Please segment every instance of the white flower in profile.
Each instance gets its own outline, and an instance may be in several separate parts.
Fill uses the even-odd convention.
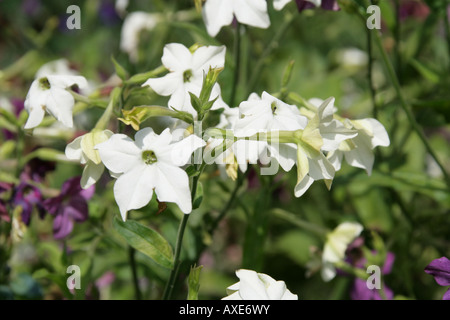
[[[182,140],[174,142],[172,135],[167,127],[159,136],[150,128],[143,128],[136,133],[134,141],[124,134],[114,134],[105,142],[99,144],[95,147],[99,152],[103,164],[112,172],[119,175],[114,185],[114,195],[122,217],[125,222],[129,210],[142,208],[150,202],[154,191],[159,201],[176,203],[183,213],[188,214],[192,211],[191,195],[188,175],[181,167],[188,163],[192,153],[197,149],[202,147],[206,144],[202,139],[194,135],[190,135]]]
[[[76,70],[72,69],[68,60],[63,58],[55,60],[51,61],[50,61],[42,65],[38,70],[35,75],[35,78],[39,79],[45,77],[49,75],[67,75],[65,76],[74,75],[72,76],[79,75],[79,74]]]
[[[236,276],[241,280],[227,288],[227,294],[229,295],[221,299],[224,300],[298,300],[298,296],[292,293],[288,290],[284,281],[277,281],[271,277],[265,274],[256,272],[252,270],[242,269],[236,271]]]
[[[201,90],[203,82],[203,76],[207,74],[210,68],[223,68],[225,63],[225,58],[226,46],[205,46],[197,48],[193,53],[184,45],[177,43],[171,43],[164,46],[162,60],[162,64],[170,71],[165,76],[158,78],[149,78],[142,86],[149,86],[158,94],[164,96],[170,96],[168,104],[171,108],[181,111],[188,112],[196,116],[197,114],[191,103],[189,91],[198,96]],[[219,96],[219,98],[212,107],[213,110],[227,106],[220,97],[221,93],[219,85],[215,84],[211,93],[211,100]]]
[[[265,92],[263,92],[260,98],[257,94],[252,94],[247,101],[243,101],[239,106],[240,116],[235,125],[235,136],[240,138],[251,136],[259,132],[294,131],[305,128],[308,120],[305,116],[301,115],[299,109],[294,105],[289,105]],[[291,143],[268,143],[265,141],[251,141],[240,139],[232,146],[240,167],[243,172],[247,167],[247,162],[254,164],[259,160],[268,161],[267,157],[276,159],[281,166],[286,171],[290,171],[296,162],[297,148],[295,144]]]
[[[42,121],[46,111],[69,128],[73,127],[73,123],[72,112],[75,101],[72,95],[66,89],[76,85],[81,89],[82,89],[88,86],[87,80],[83,76],[63,75],[49,75],[47,76],[35,79],[32,83],[26,98],[24,105],[29,114],[28,120],[25,125],[25,129],[33,128],[39,125]]]
[[[95,145],[106,141],[114,134],[109,130],[93,130],[93,131],[77,138],[67,145],[65,150],[65,154],[68,159],[77,161],[85,165],[83,171],[81,179],[81,186],[83,189],[87,189],[98,181],[104,171],[104,166],[100,158],[99,151],[94,149]]]
[[[208,32],[213,38],[217,35],[222,27],[232,24],[234,17],[240,23],[260,28],[268,28],[270,25],[270,19],[267,10],[267,4],[266,0],[207,0],[203,8],[203,18]]]
[[[144,30],[150,30],[154,29],[161,19],[159,14],[153,13],[149,13],[140,11],[136,11],[128,14],[125,19],[122,26],[120,42],[120,47],[122,51],[127,52],[132,62],[136,62],[138,59],[138,53],[139,41],[140,33]],[[120,2],[116,3],[119,4]]]
[[[324,281],[331,281],[336,275],[336,269],[334,264],[343,261],[345,257],[345,253],[349,244],[359,236],[363,229],[361,224],[354,222],[344,222],[337,226],[334,230],[327,234],[327,238],[322,255],[322,270],[321,274]]]

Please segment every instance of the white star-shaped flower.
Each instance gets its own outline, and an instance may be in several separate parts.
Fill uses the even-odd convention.
[[[206,144],[201,138],[191,135],[177,142],[173,142],[173,138],[168,127],[159,136],[150,128],[143,128],[136,133],[134,141],[124,134],[114,134],[105,142],[96,145],[103,163],[110,171],[120,175],[114,183],[114,195],[123,219],[126,220],[128,210],[141,208],[148,204],[152,197],[154,190],[159,201],[176,203],[184,214],[189,214],[192,210],[191,194],[188,175],[181,167],[188,163],[192,153],[197,149],[202,147]]]
[[[75,101],[73,97],[66,89],[76,84],[81,89],[82,89],[88,86],[87,80],[82,76],[64,75],[49,75],[34,80],[27,95],[24,105],[26,110],[29,112],[29,117],[25,125],[25,129],[33,128],[39,125],[42,121],[46,111],[69,128],[73,127],[73,123],[72,112]]]
[[[325,243],[322,255],[322,277],[324,281],[330,281],[336,276],[336,270],[334,266],[335,263],[344,261],[345,253],[349,244],[359,236],[363,229],[361,224],[354,222],[345,222],[337,226],[332,232],[328,233],[326,243]]]
[[[262,273],[258,273],[252,270],[241,269],[236,271],[236,275],[240,280],[240,281],[228,287],[227,290],[228,296],[221,299],[224,300],[298,300],[298,296],[292,293],[288,290],[284,281],[277,281],[268,275]]]
[[[168,104],[171,108],[181,111],[189,112],[196,117],[197,113],[191,104],[189,91],[198,96],[200,94],[203,82],[203,76],[207,74],[210,68],[223,68],[225,63],[225,54],[226,50],[225,46],[204,46],[197,49],[192,53],[188,48],[181,44],[177,43],[170,43],[165,46],[163,51],[162,62],[165,67],[170,71],[164,77],[148,79],[142,86],[149,86],[158,94],[164,96],[170,96]],[[216,83],[211,93],[211,100],[217,97],[220,98],[213,104],[212,110],[227,107],[221,96],[220,86]]]
[[[270,19],[267,10],[267,4],[266,0],[207,0],[202,10],[204,21],[208,32],[213,38],[217,35],[222,27],[231,24],[234,18],[240,23],[260,28],[268,28],[270,25]]]

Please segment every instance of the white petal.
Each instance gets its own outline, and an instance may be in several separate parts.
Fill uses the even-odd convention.
[[[295,144],[286,144],[269,144],[269,149],[272,156],[276,159],[283,169],[286,172],[290,171],[296,162],[297,152],[297,148]]]
[[[176,91],[178,87],[183,86],[183,77],[182,73],[176,72],[171,72],[162,77],[156,78],[151,78],[141,85],[144,86],[149,86],[158,94],[164,96],[168,96],[172,94]]]
[[[363,228],[361,224],[354,222],[344,222],[328,234],[326,243],[323,251],[322,260],[328,262],[335,263],[343,260],[345,256],[345,252],[349,244],[362,232]]]
[[[347,163],[354,167],[365,169],[368,175],[371,175],[372,170],[374,162],[374,155],[372,150],[370,146],[370,138],[366,136],[360,134],[352,140],[357,147],[349,151],[344,152],[344,156]]]
[[[267,297],[266,289],[263,283],[260,279],[255,271],[242,269],[237,271],[236,270],[236,274],[240,280],[240,286],[239,293],[243,300],[268,300],[268,295]]]
[[[186,172],[178,167],[167,164],[161,161],[158,161],[155,166],[157,169],[157,178],[155,192],[159,201],[176,203],[183,213],[188,214],[192,211],[191,192],[189,186],[189,178]]]
[[[205,141],[195,135],[190,135],[180,141],[167,145],[155,150],[156,156],[158,157],[158,161],[162,161],[176,166],[182,166],[187,164],[193,152],[198,149],[206,145]]]
[[[104,167],[103,163],[97,164],[89,160],[84,168],[82,175],[81,182],[80,182],[83,189],[87,189],[98,181],[104,171]]]
[[[188,48],[181,44],[177,43],[170,43],[164,46],[162,60],[161,58],[163,64],[167,69],[171,71],[175,71],[183,73],[183,72],[192,68],[192,55]]]
[[[327,151],[333,151],[338,149],[341,142],[355,137],[358,135],[358,131],[348,129],[340,122],[336,120],[332,120],[332,121],[326,124],[322,124],[320,127],[320,133],[323,139],[323,143],[322,150]]]
[[[225,63],[225,59],[226,47],[224,46],[204,46],[197,49],[194,53],[192,57],[192,70],[195,72],[199,72],[202,77],[203,72],[207,74],[210,68],[223,68]]]
[[[210,36],[215,37],[223,26],[226,26],[231,24],[233,20],[233,5],[232,0],[208,0],[204,5],[202,13],[205,24],[208,32]]]
[[[282,10],[286,4],[292,1],[293,0],[274,0],[273,5],[275,10]]]
[[[335,268],[333,264],[326,262],[324,262],[322,266],[321,274],[322,278],[325,282],[329,282],[330,281],[335,277],[337,273]]]
[[[81,89],[85,88],[89,85],[85,77],[81,76],[67,75],[48,75],[47,78],[49,82],[50,86],[50,90],[54,89],[55,88],[65,89],[74,85],[76,85]]]
[[[385,128],[378,120],[371,118],[363,119],[368,122],[369,122],[372,128],[373,136],[371,140],[371,144],[372,148],[374,148],[378,146],[389,146],[390,144],[390,140],[387,132]]]
[[[294,189],[294,193],[295,197],[301,197],[309,188],[313,183],[315,181],[308,175],[307,175],[298,183],[297,184]]]
[[[81,140],[83,139],[83,135],[75,139],[65,147],[65,154],[68,159],[81,161],[83,152],[81,148]]]
[[[114,185],[114,195],[120,210],[121,215],[124,221],[126,220],[128,211],[130,210],[142,208],[150,202],[153,194],[153,189],[158,181],[159,177],[156,166],[142,164],[137,166],[136,166],[131,170],[121,175],[116,181]]]
[[[342,161],[344,154],[343,152],[339,150],[335,150],[328,153],[327,156],[328,161],[332,164],[335,169],[335,171],[339,171],[341,168]]]
[[[309,159],[309,174],[314,180],[329,179],[333,179],[335,174],[335,170],[333,166],[328,160],[321,152],[318,158],[313,159]]]
[[[73,97],[69,92],[64,89],[56,88],[51,88],[49,92],[46,102],[47,111],[54,116],[57,120],[61,122],[67,127],[72,128],[73,126],[73,119],[72,112],[75,101]]]
[[[114,134],[106,141],[95,146],[95,147],[99,152],[101,160],[108,169],[116,173],[123,173],[131,170],[138,165],[143,164],[142,157],[142,152],[130,138],[123,134]]]
[[[242,1],[234,1],[234,12],[237,20],[241,23],[256,27],[263,28],[268,28],[270,25],[270,20],[269,16],[267,12],[267,4],[266,0],[246,0]]]

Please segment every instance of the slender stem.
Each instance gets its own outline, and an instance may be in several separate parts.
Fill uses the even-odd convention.
[[[235,61],[234,70],[234,74],[231,92],[229,102],[230,107],[234,107],[235,100],[236,96],[237,87],[239,80],[240,67],[241,53],[241,38],[240,34],[241,24],[237,23],[234,36],[234,63]]]
[[[172,294],[173,289],[175,285],[175,281],[177,277],[180,264],[180,257],[182,245],[183,238],[184,234],[190,214],[184,214],[181,221],[179,226],[175,248],[174,259],[174,266],[171,272],[163,294],[163,300],[169,300]],[[205,166],[203,163],[198,170],[198,175],[194,176],[192,185],[191,194],[191,198],[192,202],[194,201],[196,194],[198,182],[201,174]]]
[[[430,155],[431,155],[442,172],[447,185],[450,189],[450,177],[445,168],[442,164],[437,155],[429,143],[421,127],[417,122],[408,102],[407,102],[405,97],[403,93],[398,79],[393,66],[383,45],[382,41],[381,36],[378,30],[374,29],[373,31],[375,35],[374,39],[379,49],[389,77],[400,100],[400,104],[406,115],[413,129],[419,137],[422,142]]]
[[[368,63],[368,80],[370,92],[371,97],[373,114],[374,118],[378,118],[378,110],[376,102],[376,90],[373,81],[373,56],[372,35],[371,31],[367,28],[367,41]]]
[[[401,83],[402,78],[401,73],[402,75],[401,68],[401,56],[400,51],[401,31],[400,10],[400,2],[399,0],[395,0],[395,9],[396,19],[394,37],[395,35],[395,47],[396,67],[396,71],[399,78],[399,82]]]
[[[450,25],[449,18],[450,18],[447,12],[449,12],[446,10],[442,10],[444,11],[443,18],[445,27],[445,31],[447,42],[447,48],[450,55]]]
[[[141,300],[142,298],[141,292],[139,286],[138,278],[137,273],[137,268],[136,264],[135,255],[136,250],[132,247],[128,245],[128,251],[129,263],[131,268],[133,281],[133,285],[135,294],[135,299],[137,300]]]
[[[271,40],[262,54],[258,60],[253,70],[252,75],[249,81],[249,86],[248,88],[250,92],[253,92],[255,88],[257,82],[261,76],[261,70],[264,65],[266,59],[270,54],[278,45],[278,43],[288,28],[294,20],[297,14],[289,14],[277,31],[277,32]]]
[[[321,237],[326,237],[326,235],[329,231],[329,230],[325,228],[310,222],[305,221],[301,219],[297,216],[285,210],[278,208],[272,210],[272,214],[277,217],[285,220],[290,222],[295,225],[301,228],[316,234],[317,235]]]

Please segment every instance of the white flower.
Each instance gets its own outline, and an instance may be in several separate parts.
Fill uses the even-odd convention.
[[[256,272],[252,270],[241,269],[235,272],[240,281],[227,288],[228,296],[221,299],[224,300],[298,300],[298,296],[292,293],[288,290],[284,281],[277,281],[265,274]]]
[[[351,139],[349,143],[345,141],[341,143],[338,150],[329,153],[327,157],[336,169],[339,170],[341,166],[342,160],[344,157],[348,164],[354,167],[365,169],[368,175],[371,175],[375,157],[373,151],[374,148],[378,146],[390,146],[390,140],[386,130],[382,124],[378,120],[371,118],[365,118],[367,119],[355,120],[344,119],[346,127],[357,131],[358,135]]]
[[[104,166],[100,158],[99,151],[94,149],[95,145],[103,142],[109,139],[114,134],[109,130],[105,130],[101,131],[93,131],[77,138],[67,145],[65,151],[66,157],[71,160],[75,160],[85,165],[82,175],[81,182],[82,189],[86,189],[96,183],[101,176],[104,170]]]
[[[191,195],[188,174],[179,167],[186,164],[195,150],[205,145],[204,141],[195,135],[191,135],[177,142],[173,142],[172,135],[167,127],[160,135],[155,134],[151,128],[143,128],[136,133],[134,141],[124,134],[114,134],[106,142],[96,145],[103,163],[110,171],[120,175],[114,185],[114,195],[123,219],[126,220],[128,210],[143,208],[151,199],[154,190],[159,201],[176,203],[185,215],[192,211]]]
[[[29,117],[25,125],[25,129],[33,128],[39,125],[43,119],[46,111],[52,115],[66,126],[70,128],[73,126],[72,111],[75,102],[73,96],[65,89],[77,84],[80,89],[87,87],[87,82],[85,78],[81,76],[48,75],[34,80],[27,95],[24,105],[26,110],[29,112]]]
[[[138,55],[139,39],[140,33],[144,30],[151,30],[157,25],[160,20],[160,16],[157,14],[138,11],[131,13],[127,15],[123,23],[121,32],[120,45],[121,50],[128,53],[129,57],[132,62],[136,62],[138,59]],[[119,5],[120,1],[116,3]]]
[[[149,86],[158,94],[164,96],[171,96],[168,103],[169,107],[181,111],[189,112],[195,116],[197,114],[191,103],[188,91],[198,96],[201,90],[203,81],[203,76],[207,74],[210,68],[223,68],[225,63],[225,58],[226,46],[204,46],[197,49],[192,53],[184,45],[176,43],[170,43],[165,46],[163,51],[162,62],[165,67],[170,71],[164,77],[148,79],[142,86]],[[211,93],[211,100],[219,96],[219,98],[213,105],[212,109],[222,108],[227,106],[220,97],[220,87],[216,83]]]
[[[67,75],[65,76],[73,75],[71,76],[79,75],[79,73],[71,68],[68,60],[63,58],[59,59],[48,62],[41,66],[38,70],[35,75],[36,80],[37,79],[49,76],[50,75]]]
[[[270,19],[267,10],[267,4],[266,0],[207,0],[203,8],[203,16],[206,27],[209,34],[214,37],[219,33],[220,29],[224,26],[230,25],[235,17],[238,22],[255,27],[262,28],[268,28],[270,25]]]
[[[294,131],[305,128],[307,124],[307,118],[301,114],[296,106],[287,104],[265,92],[259,97],[255,94],[251,95],[248,100],[243,102],[239,105],[240,117],[236,122],[235,127],[235,137],[249,137],[259,132],[280,131]],[[267,156],[276,159],[281,166],[285,171],[289,171],[295,163],[297,151],[296,145],[291,143],[286,143],[280,144],[263,141],[253,141],[239,140],[233,145],[233,149],[242,171],[246,171],[247,163],[255,163],[259,160],[267,161],[266,156],[266,151],[270,152]]]
[[[322,277],[324,281],[329,281],[333,279],[336,275],[336,271],[334,264],[338,262],[342,262],[345,257],[345,253],[347,248],[349,244],[359,236],[363,229],[363,227],[361,224],[354,222],[343,222],[335,229],[327,235],[327,239],[323,249],[322,260]]]

